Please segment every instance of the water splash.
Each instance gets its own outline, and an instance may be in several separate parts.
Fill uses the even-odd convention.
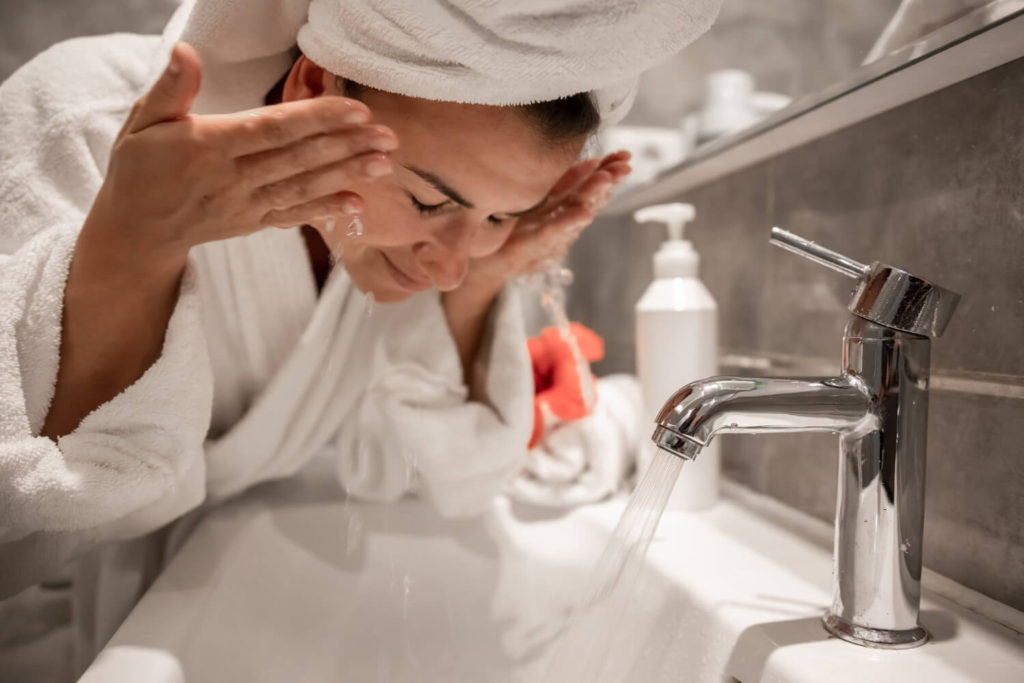
[[[362,518],[357,515],[350,512],[347,523],[346,546],[346,555],[350,555],[358,550],[362,544],[365,525]]]
[[[416,477],[418,460],[417,454],[415,451],[411,452],[407,450],[402,450],[402,457],[405,467],[405,483],[407,490],[413,486]]]
[[[565,288],[573,281],[573,272],[557,263],[553,263],[548,266],[541,280],[542,293],[541,298],[542,304],[549,314],[560,335],[569,348],[575,362],[584,405],[588,413],[592,410],[596,401],[596,392],[589,363],[584,356],[575,337],[571,332],[570,323],[565,307]]]
[[[364,235],[365,229],[364,225],[358,215],[353,215],[348,225],[345,235],[351,238],[360,237]]]
[[[664,451],[659,451],[628,503],[592,575],[587,593],[573,614],[562,637],[556,644],[544,678],[545,683],[560,683],[564,681],[580,681],[597,682],[605,671],[609,652],[613,651],[620,634],[617,629],[622,612],[629,609],[636,580],[657,526],[685,460]]]
[[[411,591],[412,581],[410,574],[406,572],[403,577],[402,586],[403,593],[402,608],[402,616],[403,620],[408,620],[408,608]]]
[[[372,318],[374,312],[375,304],[375,295],[371,292],[364,298],[365,304],[365,316],[368,318]]]

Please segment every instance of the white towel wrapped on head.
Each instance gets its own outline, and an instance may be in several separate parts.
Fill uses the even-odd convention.
[[[310,59],[330,71],[376,89],[427,99],[494,105],[513,105],[557,99],[582,92],[593,92],[604,126],[622,119],[632,103],[639,74],[675,54],[707,30],[715,19],[722,0],[408,0],[195,0],[180,38],[196,48],[205,68],[197,112],[237,111],[263,104],[258,99],[286,72],[293,60],[295,42]]]

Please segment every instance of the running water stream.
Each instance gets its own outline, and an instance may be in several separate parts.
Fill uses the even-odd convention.
[[[631,497],[602,555],[596,565],[583,600],[576,608],[562,636],[554,645],[544,679],[545,683],[565,683],[569,681],[597,683],[605,670],[609,653],[614,649],[623,610],[628,610],[635,583],[657,526],[684,463],[683,459],[660,449]]]

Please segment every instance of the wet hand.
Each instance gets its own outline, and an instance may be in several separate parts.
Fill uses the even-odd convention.
[[[199,88],[200,68],[198,57],[189,45],[177,44],[167,68],[150,91],[135,104],[113,147],[107,175],[86,224],[102,225],[111,239],[142,257],[167,255],[182,259],[194,245],[251,233],[267,226],[293,226],[341,213],[355,214],[362,210],[362,198],[345,189],[356,181],[392,172],[389,153],[398,147],[396,135],[387,127],[371,124],[371,114],[364,104],[343,97],[327,96],[269,106],[230,115],[193,115],[189,113]]]
[[[471,261],[469,279],[480,279],[503,283],[509,277],[549,270],[552,264],[560,262],[584,229],[590,225],[606,204],[614,187],[631,172],[629,152],[619,151],[604,157],[584,161],[568,170],[552,189],[546,202],[530,213],[520,216],[509,238],[496,254]]]

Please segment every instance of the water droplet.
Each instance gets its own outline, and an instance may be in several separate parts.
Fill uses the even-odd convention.
[[[905,537],[902,541],[900,545],[900,551],[906,554],[910,552],[910,547],[909,538]]]
[[[330,217],[327,221],[325,225],[325,230],[328,234],[334,231],[336,225],[336,221],[334,217]]]
[[[346,542],[346,555],[350,555],[359,548],[362,543],[364,524],[363,520],[359,517],[355,515],[350,515],[348,519]]]
[[[405,466],[405,484],[407,489],[412,486],[416,474],[417,458],[416,453],[405,450],[402,451],[402,456]]]
[[[373,315],[375,303],[375,298],[373,293],[371,293],[365,297],[365,314],[367,318],[371,318]]]
[[[408,608],[409,598],[411,591],[412,580],[409,574],[405,572],[403,579],[403,602],[402,615],[404,620],[408,618]]]
[[[331,245],[330,260],[332,268],[333,267],[343,260],[342,259],[344,252],[344,248],[343,244],[339,243],[335,245]]]
[[[555,262],[548,263],[542,280],[541,301],[543,308],[547,310],[552,321],[569,348],[574,360],[581,386],[580,387],[584,405],[589,412],[593,407],[596,399],[590,366],[583,355],[575,337],[571,332],[570,323],[565,308],[565,285],[572,281],[572,271]]]
[[[347,237],[359,237],[363,235],[365,229],[362,222],[358,216],[352,216],[347,229],[346,234]]]

